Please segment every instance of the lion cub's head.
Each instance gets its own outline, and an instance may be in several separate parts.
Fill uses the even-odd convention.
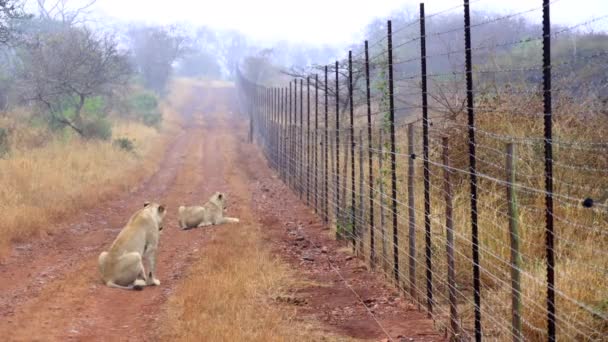
[[[163,221],[166,213],[166,209],[165,206],[160,204],[146,201],[145,203],[144,201],[144,208],[148,209],[153,215],[158,225],[159,232],[160,231],[162,231],[163,227]]]
[[[210,201],[211,203],[215,204],[215,205],[223,210],[227,209],[226,208],[226,197],[224,193],[220,192],[216,192],[211,196]]]

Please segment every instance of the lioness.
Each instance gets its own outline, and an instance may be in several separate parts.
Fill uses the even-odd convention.
[[[108,286],[118,288],[140,290],[147,285],[160,285],[160,281],[155,277],[156,255],[160,232],[163,228],[163,221],[166,211],[164,206],[156,203],[145,202],[144,207],[133,214],[124,228],[120,232],[108,251],[104,251],[99,255],[98,264],[104,283]],[[147,259],[148,269],[147,275],[144,269],[143,259]]]
[[[225,223],[235,223],[240,222],[238,218],[223,217],[223,212],[225,208],[225,194],[217,191],[204,206],[193,206],[189,207],[185,206],[180,206],[178,210],[178,215],[179,225],[181,229],[187,229]]]

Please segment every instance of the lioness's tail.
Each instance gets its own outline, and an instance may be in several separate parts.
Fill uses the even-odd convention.
[[[104,275],[105,265],[105,260],[107,256],[108,252],[104,251],[99,255],[98,260],[98,264],[99,270],[103,278]]]
[[[142,290],[145,285],[145,281],[141,280],[142,279],[138,279],[131,285],[127,286],[123,286],[115,283],[111,281],[109,281],[105,284],[109,287],[117,288],[127,290],[135,290],[139,291]]]

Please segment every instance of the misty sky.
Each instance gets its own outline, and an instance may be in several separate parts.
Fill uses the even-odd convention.
[[[274,0],[144,0],[97,0],[95,10],[98,14],[111,17],[121,21],[129,21],[166,24],[177,23],[199,26],[204,25],[214,28],[239,30],[254,40],[265,42],[284,40],[317,44],[343,45],[361,40],[364,27],[375,17],[388,17],[391,12],[408,8],[416,12],[420,1],[402,0],[381,0],[367,1],[345,0],[312,0],[296,1]],[[573,25],[608,14],[608,0],[554,0],[551,9],[553,22],[568,25]],[[471,9],[499,12],[508,14],[540,7],[543,2],[539,0],[471,0]],[[427,14],[433,13],[461,5],[463,1],[447,0],[430,0],[425,2]],[[590,28],[608,30],[608,17],[594,24]],[[539,9],[525,16],[540,22],[541,13]],[[70,0],[73,5],[87,0]],[[463,11],[461,7],[452,11],[457,12]],[[339,17],[335,13],[343,13]]]

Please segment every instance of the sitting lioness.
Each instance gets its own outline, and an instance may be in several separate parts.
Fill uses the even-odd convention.
[[[148,285],[160,285],[160,281],[155,277],[156,255],[160,232],[163,227],[163,221],[166,211],[164,206],[156,203],[145,202],[144,207],[133,214],[126,225],[121,231],[107,252],[103,252],[99,255],[98,264],[104,283],[110,287],[139,290]],[[143,262],[144,258],[147,262],[147,274],[145,271]]]
[[[182,230],[198,227],[203,227],[211,225],[215,225],[225,223],[235,223],[240,222],[238,218],[223,217],[223,213],[225,208],[225,194],[218,192],[216,192],[204,206],[193,206],[189,207],[185,206],[180,206],[178,210],[178,215],[179,225]]]

